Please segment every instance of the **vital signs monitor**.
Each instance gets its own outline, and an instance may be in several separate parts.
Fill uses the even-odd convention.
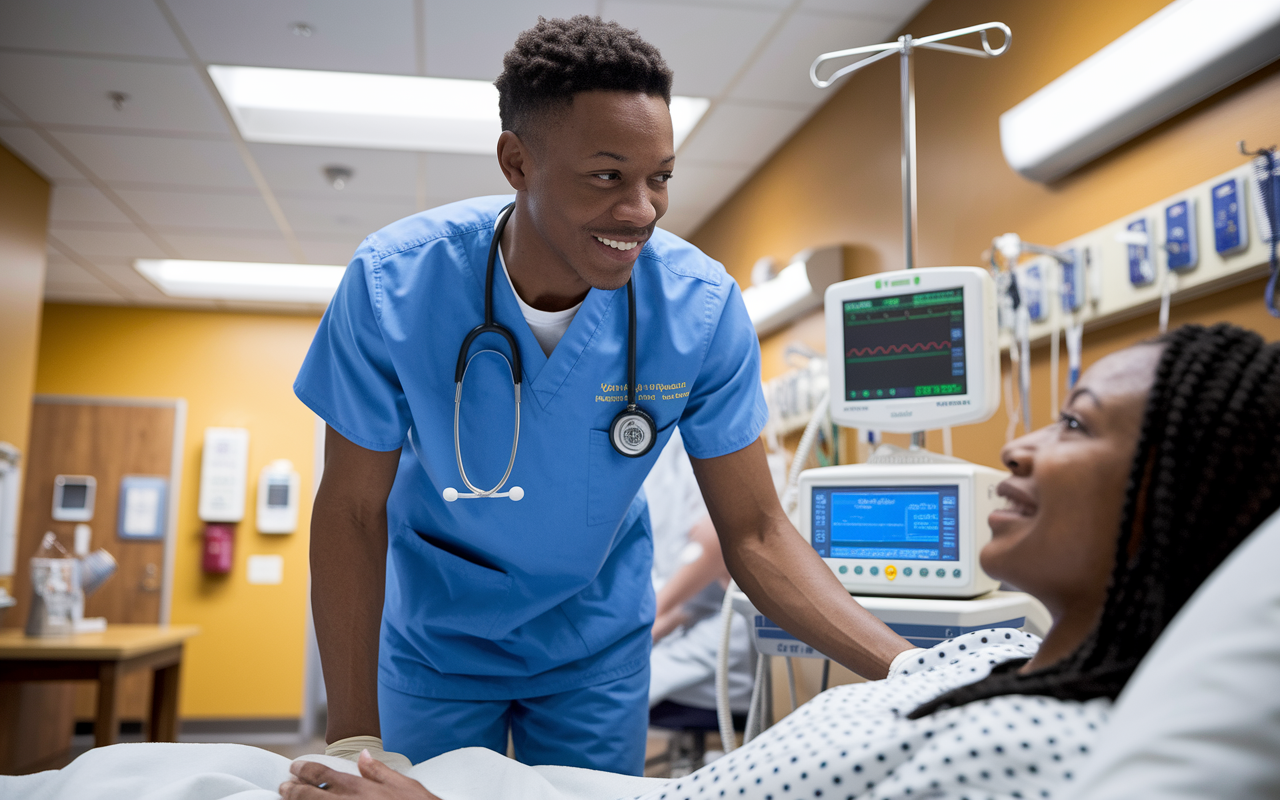
[[[983,421],[993,415],[999,404],[999,357],[995,287],[989,272],[975,267],[941,267],[881,273],[833,284],[825,292],[826,339],[829,369],[831,419],[838,425],[893,432],[908,432]]]
[[[988,271],[971,267],[941,267],[883,273],[834,284],[826,290],[825,305],[831,417],[838,425],[905,433],[985,420],[997,410],[999,398],[999,357],[995,287]],[[982,572],[977,554],[992,537],[986,516],[997,506],[996,486],[1008,473],[916,449],[875,455],[868,463],[806,470],[800,476],[800,531],[850,592],[857,594],[971,598],[994,590],[999,584]]]
[[[928,597],[974,597],[996,589],[999,583],[981,571],[977,554],[992,536],[986,516],[1000,504],[994,488],[1008,473],[956,460],[952,463],[856,464],[805,470],[800,477],[800,530],[845,587],[853,594],[889,594]]]

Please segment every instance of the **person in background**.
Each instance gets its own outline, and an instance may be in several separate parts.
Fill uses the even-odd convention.
[[[721,552],[720,544],[677,429],[644,482],[654,540],[654,584],[656,592],[656,616],[653,628],[654,647],[650,661],[650,709],[666,700],[696,709],[716,709],[715,670],[722,629],[719,613],[730,577]],[[735,713],[746,713],[752,689],[752,659],[745,618],[736,614],[731,625],[729,672],[730,709]]]

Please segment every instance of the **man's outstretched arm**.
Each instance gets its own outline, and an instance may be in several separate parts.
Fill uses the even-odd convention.
[[[386,503],[395,477],[400,451],[377,452],[357,446],[330,427],[326,428],[324,473],[316,496],[311,523],[310,562],[312,581],[312,607],[328,701],[327,743],[355,736],[381,736],[377,698],[377,669],[380,627],[384,596],[387,541]]]

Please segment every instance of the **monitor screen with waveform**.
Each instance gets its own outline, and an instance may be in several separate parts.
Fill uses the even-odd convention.
[[[843,304],[846,401],[869,401],[934,396],[963,395],[967,392],[964,338],[964,308],[963,287],[953,289],[849,301]]]

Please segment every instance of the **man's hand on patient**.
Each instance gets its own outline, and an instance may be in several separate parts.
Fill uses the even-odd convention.
[[[283,800],[327,800],[331,798],[360,798],[364,800],[440,800],[415,780],[399,773],[374,758],[366,749],[358,756],[357,765],[361,776],[341,773],[314,761],[296,761],[289,767],[294,778],[278,787]]]

